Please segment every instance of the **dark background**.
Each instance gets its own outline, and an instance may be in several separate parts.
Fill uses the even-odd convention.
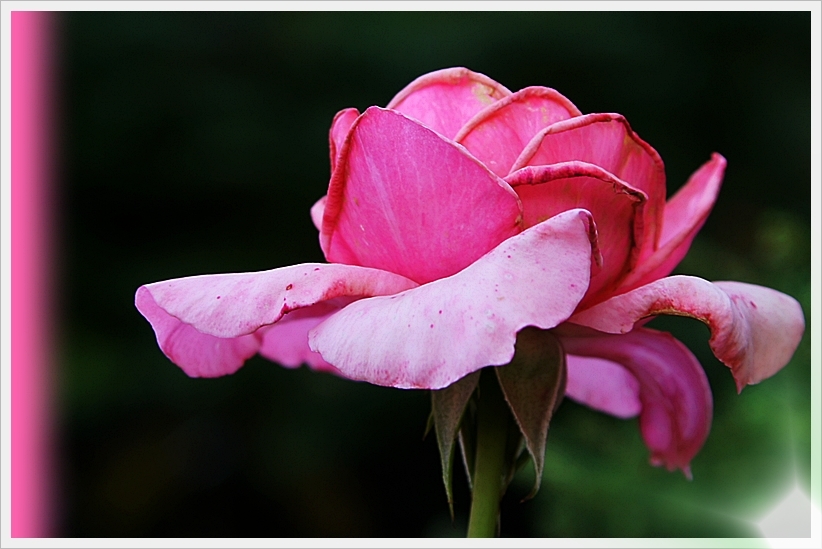
[[[806,13],[77,13],[61,16],[63,161],[58,210],[59,350],[61,536],[263,536],[464,536],[469,496],[461,471],[456,476],[456,521],[449,521],[434,437],[422,438],[429,407],[428,393],[381,388],[300,369],[288,370],[256,357],[232,377],[191,380],[161,354],[150,327],[133,306],[134,291],[143,283],[195,274],[262,270],[323,259],[308,210],[326,190],[329,173],[327,130],[336,111],[386,104],[396,92],[420,74],[450,66],[467,66],[516,90],[532,84],[556,88],[585,112],[621,112],[666,161],[669,195],[716,150],[728,158],[727,179],[713,214],[678,271],[714,280],[733,279],[771,286],[796,297],[810,313],[810,15]],[[772,379],[737,396],[730,373],[709,353],[707,328],[695,321],[673,318],[653,321],[685,342],[704,364],[715,396],[715,416],[711,436],[692,464],[694,480],[651,466],[635,420],[622,421],[565,401],[552,422],[542,490],[533,501],[519,503],[533,482],[530,467],[518,474],[503,503],[503,536],[759,536],[752,523],[789,489],[795,474],[807,494],[810,475],[810,346],[807,334],[791,364]]]

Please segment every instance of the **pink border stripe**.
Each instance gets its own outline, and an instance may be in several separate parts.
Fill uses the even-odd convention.
[[[53,82],[50,75],[53,68],[52,44],[54,16],[47,12],[11,12],[11,537],[45,537],[51,535],[52,511],[50,494],[53,489],[51,434],[51,373],[49,369],[51,311],[49,307],[51,281],[48,275],[49,239],[50,235],[49,194],[52,172]]]

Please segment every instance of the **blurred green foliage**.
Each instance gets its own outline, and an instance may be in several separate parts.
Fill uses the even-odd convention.
[[[463,536],[469,496],[463,475],[455,474],[456,522],[449,521],[434,437],[421,440],[429,409],[428,393],[375,387],[301,369],[287,370],[256,357],[232,377],[190,380],[158,350],[151,329],[132,305],[139,284],[193,274],[259,270],[323,259],[307,210],[325,191],[329,174],[327,131],[334,114],[342,108],[386,104],[407,82],[430,70],[461,65],[486,74],[514,90],[533,84],[556,88],[585,112],[621,112],[666,161],[670,194],[715,150],[727,157],[729,165],[719,203],[678,272],[768,285],[794,296],[810,311],[810,15],[806,13],[217,13],[75,12],[62,16],[63,177],[60,186],[58,275],[60,282],[61,533],[65,536],[262,536]],[[771,380],[737,395],[729,372],[709,353],[707,328],[692,320],[668,318],[653,321],[685,342],[706,368],[716,401],[712,434],[692,465],[694,480],[650,466],[635,420],[621,421],[565,400],[552,423],[541,493],[532,501],[519,503],[532,484],[532,470],[520,472],[503,503],[503,536],[759,536],[753,523],[796,477],[807,493],[810,480],[810,343],[807,334],[791,364]]]

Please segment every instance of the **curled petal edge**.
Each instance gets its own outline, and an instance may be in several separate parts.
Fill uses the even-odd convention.
[[[662,229],[659,238],[659,246],[655,249],[645,249],[636,268],[623,282],[619,292],[631,290],[670,274],[687,253],[695,237],[707,219],[717,199],[727,163],[724,157],[715,152],[711,159],[694,172],[685,185],[665,204]]]
[[[570,322],[608,333],[626,333],[634,329],[635,324],[645,318],[662,314],[692,317],[708,325],[711,332],[709,343],[714,355],[731,369],[737,388],[741,392],[745,385],[757,383],[775,374],[790,361],[804,333],[805,322],[801,306],[794,298],[772,289],[739,282],[710,282],[692,276],[671,276],[651,283],[605,301],[574,315]]]
[[[703,369],[691,352],[680,342],[668,333],[642,328],[623,335],[605,334],[566,324],[557,330],[564,349],[571,355],[602,359],[622,365],[638,383],[638,395],[641,405],[639,424],[644,441],[651,451],[651,465],[664,465],[670,470],[681,469],[687,478],[691,479],[690,462],[703,446],[710,430],[713,408],[711,390]],[[598,391],[607,391],[609,387],[600,387]]]
[[[291,312],[340,298],[354,298],[395,293],[417,286],[414,282],[395,274],[356,266],[321,264],[303,264],[262,272],[197,276],[154,283],[137,288],[134,305],[153,327],[159,345],[166,356],[192,377],[215,377],[233,373],[249,358],[259,351],[267,336],[261,328],[272,325]]]

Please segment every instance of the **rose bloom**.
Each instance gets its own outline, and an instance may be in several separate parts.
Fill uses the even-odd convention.
[[[773,375],[789,361],[804,332],[804,314],[795,299],[770,289],[736,282],[710,282],[690,276],[667,276],[684,256],[716,200],[727,161],[717,153],[667,202],[663,160],[618,114],[582,114],[569,100],[550,88],[529,87],[514,93],[487,77],[460,67],[432,72],[413,81],[383,108],[346,109],[335,115],[330,132],[331,177],[328,193],[310,210],[327,263],[295,265],[263,272],[198,276],[148,284],[137,289],[136,306],[152,325],[163,353],[191,377],[214,377],[233,373],[256,353],[290,368],[304,364],[349,378],[397,388],[440,389],[486,366],[505,365],[512,360],[517,332],[527,326],[553,330],[567,356],[567,397],[621,418],[640,415],[640,428],[654,464],[685,471],[711,428],[712,397],[705,373],[691,352],[669,334],[641,327],[649,317],[660,314],[688,316],[703,321],[711,330],[710,346],[717,358],[730,368],[739,389]]]

